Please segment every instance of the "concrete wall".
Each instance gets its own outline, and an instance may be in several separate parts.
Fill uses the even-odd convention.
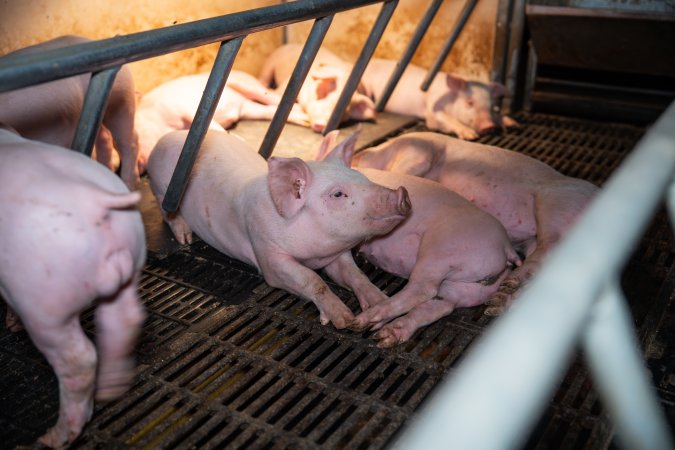
[[[0,0],[0,55],[64,34],[75,34],[95,39],[99,39],[172,25],[279,3],[271,0],[225,1],[201,0],[135,0],[131,1],[85,0]],[[443,68],[470,77],[487,80],[491,64],[497,0],[481,0]],[[210,45],[130,64],[138,90],[143,93],[169,79],[185,74],[210,70],[218,45]],[[344,58],[354,60],[358,54],[382,6],[374,5],[359,10],[341,13],[336,16],[323,45]],[[401,0],[376,52],[376,56],[397,59],[405,48],[429,2],[416,0]],[[445,1],[413,60],[418,65],[429,67],[452,29],[463,6],[464,1]],[[257,74],[266,56],[283,41],[280,28],[251,35],[245,39],[234,68]],[[289,42],[304,42],[313,20],[289,26]]]

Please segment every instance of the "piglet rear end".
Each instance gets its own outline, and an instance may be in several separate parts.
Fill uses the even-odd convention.
[[[52,366],[58,378],[60,394],[60,409],[57,423],[39,439],[43,444],[53,447],[63,446],[76,438],[92,414],[94,393],[101,399],[115,398],[127,389],[133,376],[134,361],[132,355],[144,316],[137,294],[138,278],[145,261],[145,241],[141,215],[134,207],[140,199],[139,192],[130,192],[121,180],[103,166],[80,154],[63,148],[24,139],[3,128],[0,132],[0,247],[0,293],[20,320],[35,344]],[[80,313],[92,304],[98,305],[95,313],[98,352],[80,327]]]

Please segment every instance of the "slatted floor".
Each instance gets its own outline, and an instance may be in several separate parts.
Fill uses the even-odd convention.
[[[199,241],[188,248],[166,244],[166,229],[159,229],[160,236],[149,236],[150,252],[139,290],[148,313],[138,349],[138,377],[129,392],[116,401],[96,404],[94,416],[72,448],[93,449],[123,448],[276,449],[382,449],[390,442],[442,377],[451,376],[478,336],[495,320],[483,315],[483,307],[460,310],[417,333],[409,342],[389,351],[376,348],[368,333],[341,331],[319,325],[317,308],[283,291],[270,288],[251,267],[225,257]],[[673,288],[675,284],[673,236],[663,211],[654,221],[625,271],[622,282],[635,314],[635,322],[671,424],[675,424],[675,369]],[[483,137],[482,142],[513,149],[543,160],[567,175],[580,177],[601,185],[644,133],[640,128],[525,113],[516,116],[523,126],[504,135]],[[11,334],[0,324],[0,448],[14,448],[32,443],[56,418],[59,406],[54,374],[23,332]],[[529,449],[596,449],[611,445],[612,429],[583,364],[574,361],[525,447]],[[394,294],[405,282],[360,261],[367,275],[388,294]],[[350,293],[330,285],[354,311],[359,305]],[[83,314],[84,329],[93,334],[91,311]],[[422,129],[420,125],[405,124],[405,131]],[[146,195],[145,205],[155,201]]]

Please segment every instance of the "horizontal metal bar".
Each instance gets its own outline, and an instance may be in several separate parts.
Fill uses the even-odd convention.
[[[348,79],[334,108],[327,124],[324,130],[324,135],[338,128],[342,117],[362,77],[363,73],[375,50],[388,23],[398,4],[398,0],[390,0],[383,5],[359,56],[354,65]]]
[[[452,34],[449,37],[434,63],[427,73],[427,75],[421,86],[421,91],[427,91],[429,88],[431,83],[437,74],[453,47],[455,42],[469,18],[478,0],[467,0],[467,1],[459,17]]]
[[[196,160],[198,152],[213,117],[236,56],[245,37],[241,36],[222,43],[220,47],[190,129],[168,186],[162,205],[163,210],[172,213],[178,210],[183,195],[187,187],[189,176]]]
[[[427,10],[424,17],[418,25],[414,34],[408,46],[404,52],[390,77],[380,98],[376,106],[376,112],[383,112],[390,97],[397,85],[403,73],[407,67],[425,34],[443,2],[443,0],[434,0]]]
[[[627,303],[620,289],[620,283],[618,278],[609,282],[593,309],[587,330],[583,334],[583,346],[585,358],[594,375],[594,387],[600,394],[602,402],[608,409],[623,448],[632,449],[665,449],[672,448],[667,422],[660,407],[655,388],[646,376],[646,368]]]
[[[83,104],[75,134],[71,148],[88,156],[91,156],[94,144],[103,119],[104,114],[111,90],[116,76],[119,71],[121,66],[116,66],[93,74],[90,80],[88,88]]]
[[[290,77],[281,100],[264,137],[258,153],[266,159],[270,157],[272,153],[301,88],[306,78],[331,23],[334,16],[326,16],[315,21],[299,57],[293,72]]]
[[[88,72],[96,72],[122,64],[170,53],[187,48],[223,41],[288,24],[312,19],[363,6],[382,2],[384,0],[300,0],[295,1],[162,28],[80,44],[62,48],[9,56],[0,58],[0,92],[36,84]]]
[[[549,255],[545,263],[510,310],[487,330],[457,370],[440,383],[411,424],[397,440],[393,448],[472,448],[491,449],[520,448],[545,407],[567,366],[594,304],[608,282],[617,278],[673,179],[675,171],[675,101],[622,163],[562,242]]]

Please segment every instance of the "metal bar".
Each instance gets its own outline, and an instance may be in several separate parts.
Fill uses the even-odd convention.
[[[103,71],[92,74],[83,104],[75,134],[71,148],[88,156],[91,156],[94,143],[100,127],[115,78],[121,66],[117,66]]]
[[[280,102],[264,137],[258,153],[266,159],[271,155],[293,106],[299,92],[308,74],[315,57],[332,21],[333,16],[327,16],[316,20],[305,43],[289,81]]]
[[[608,282],[616,279],[656,209],[675,173],[675,103],[673,103],[627,157],[562,242],[550,253],[540,271],[532,280],[513,307],[482,336],[457,371],[437,385],[433,396],[424,405],[411,425],[397,440],[393,448],[472,448],[491,449],[520,448],[548,402],[588,321],[594,303]]]
[[[603,405],[608,408],[623,448],[634,449],[662,449],[673,448],[668,429],[668,424],[663,415],[656,392],[646,376],[647,371],[644,365],[644,357],[639,347],[630,313],[617,279],[610,281],[595,305],[591,314],[591,320],[583,336],[584,356],[594,376],[594,386],[601,396]]]
[[[431,68],[428,72],[426,77],[421,86],[421,90],[427,91],[431,83],[440,69],[443,63],[449,54],[455,42],[472,12],[478,0],[467,0],[467,1],[459,17],[452,34],[449,37]]]
[[[182,24],[55,49],[19,55],[10,55],[0,59],[0,92],[36,84],[88,72],[96,72],[122,64],[170,53],[180,50],[234,38],[292,23],[308,20],[363,6],[382,2],[384,0],[300,0]]]
[[[236,38],[222,43],[220,47],[206,85],[192,124],[189,130],[187,137],[166,192],[162,205],[163,209],[168,212],[174,212],[178,210],[183,195],[187,186],[189,176],[206,132],[211,122],[236,56],[241,46],[244,36],[240,36]]]
[[[398,0],[391,0],[384,3],[359,56],[355,63],[353,68],[333,111],[324,131],[324,135],[334,130],[339,126],[341,118],[358,86],[364,71],[373,54],[390,19],[398,3]]]
[[[534,76],[536,73],[536,65],[529,68],[530,70],[526,76],[527,86],[519,86],[517,82],[519,78],[518,74],[522,65],[524,32],[526,19],[525,16],[526,0],[515,0],[511,17],[509,42],[507,52],[507,62],[504,83],[508,93],[503,100],[503,104],[504,108],[500,108],[507,112],[512,112],[522,108],[525,103],[526,105],[525,97],[529,98],[532,92],[534,85]],[[534,47],[529,54],[536,58],[534,54]],[[523,90],[527,91],[525,94]]]
[[[392,73],[376,106],[376,111],[381,112],[383,111],[390,97],[397,85],[403,73],[407,67],[425,34],[444,0],[434,0],[427,10],[426,14],[418,25],[414,34],[409,44],[395,68],[394,72]]]

